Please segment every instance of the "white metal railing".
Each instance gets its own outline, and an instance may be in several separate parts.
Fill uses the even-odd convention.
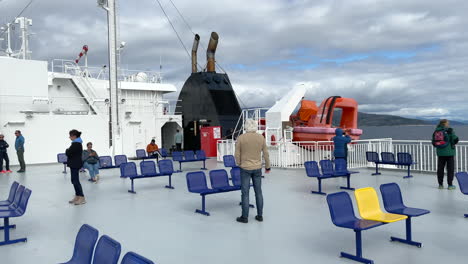
[[[385,152],[399,153],[400,152],[406,152],[412,155],[413,161],[417,163],[412,166],[412,170],[431,172],[437,171],[437,160],[436,151],[430,141],[400,140],[394,140],[389,137],[384,139],[358,140],[354,141],[348,145],[348,167],[352,168],[369,167],[376,166],[372,163],[366,161],[366,151],[374,151],[378,153]],[[290,142],[283,141],[279,142],[271,142],[268,147],[269,151],[271,166],[285,168],[303,168],[304,161],[318,161],[324,159],[331,159],[333,156],[333,142]],[[468,171],[468,141],[460,141],[456,146],[456,154],[455,165],[456,171]],[[217,160],[221,162],[224,155],[233,155],[235,151],[235,140],[220,140],[218,143],[218,153]],[[386,168],[395,168],[395,166],[389,165],[385,165]],[[400,170],[406,168],[396,168]]]

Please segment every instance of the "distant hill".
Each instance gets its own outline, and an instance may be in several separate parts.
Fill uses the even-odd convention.
[[[414,119],[397,116],[391,115],[372,114],[360,112],[358,114],[358,127],[367,126],[390,126],[413,125],[429,125],[434,124],[430,121],[426,120]],[[341,118],[341,111],[335,111],[333,121],[333,126],[338,126],[338,123]]]

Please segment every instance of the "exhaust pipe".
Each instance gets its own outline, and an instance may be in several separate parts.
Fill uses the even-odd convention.
[[[207,50],[207,72],[215,72],[215,54],[218,42],[219,37],[217,33],[216,32],[212,32],[211,35]]]
[[[197,52],[199,44],[200,36],[197,34],[196,33],[194,40],[192,50],[192,73],[194,73],[198,72],[197,65]]]

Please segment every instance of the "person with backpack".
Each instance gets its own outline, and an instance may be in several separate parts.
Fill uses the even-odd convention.
[[[437,176],[439,185],[439,189],[444,189],[443,183],[445,166],[447,166],[447,181],[449,190],[454,190],[455,186],[453,185],[454,173],[454,165],[455,161],[454,159],[456,151],[455,146],[458,143],[459,139],[454,132],[453,128],[449,127],[449,121],[446,119],[442,119],[439,123],[434,132],[432,138],[432,143],[436,150],[438,158],[437,172]]]

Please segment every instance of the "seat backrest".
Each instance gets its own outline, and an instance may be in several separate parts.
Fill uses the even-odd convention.
[[[333,163],[331,160],[321,160],[320,163],[321,170],[323,175],[332,175],[334,174],[334,170]]]
[[[161,156],[164,158],[166,158],[168,155],[168,153],[166,149],[165,148],[161,148],[160,151]]]
[[[154,161],[143,161],[141,162],[140,163],[140,171],[142,175],[147,176],[153,176],[157,174],[156,165]]]
[[[463,194],[467,194],[468,196],[468,173],[466,172],[457,172],[456,175],[457,180],[459,184],[460,189]]]
[[[68,159],[65,153],[60,153],[58,154],[57,155],[57,159],[58,163],[66,163]]]
[[[241,174],[240,176],[241,169],[238,167],[233,167],[230,171],[232,182],[233,185],[237,187],[240,187],[241,185]]]
[[[11,203],[13,203],[15,196],[17,190],[19,186],[19,183],[15,181],[14,181],[12,185],[11,186],[9,194],[7,201]]]
[[[238,166],[236,164],[235,157],[232,155],[224,155],[223,158],[223,162],[225,167],[234,167]]]
[[[121,262],[121,264],[154,264],[154,262],[136,253],[132,252],[129,252],[125,254]]]
[[[25,188],[25,189],[22,195],[21,194],[21,199],[16,210],[20,215],[22,215],[26,212],[27,206],[30,196],[32,192],[30,189]]]
[[[25,186],[21,185],[17,188],[14,198],[12,205],[13,203],[14,205],[19,206],[20,201],[25,189]]]
[[[368,151],[367,153],[366,151],[366,158],[368,162],[378,162],[380,161],[379,156],[377,152],[372,152]]]
[[[202,160],[206,159],[206,154],[204,150],[198,150],[197,149],[196,154],[198,160]]]
[[[129,162],[125,163],[122,163],[120,167],[121,177],[133,177],[138,176],[136,165],[134,162]]]
[[[336,174],[348,174],[347,163],[346,159],[335,159],[334,162],[334,169]]]
[[[395,158],[393,153],[391,152],[382,152],[381,154],[382,162],[389,163],[393,163],[395,162]]]
[[[106,235],[102,235],[97,244],[96,249],[94,253],[93,264],[117,264],[120,256],[121,250],[121,246],[119,242],[118,242]]]
[[[320,177],[321,175],[319,169],[318,163],[315,161],[306,161],[304,164],[306,171],[306,175],[309,177]]]
[[[406,153],[400,152],[401,153],[397,153],[397,157],[398,163],[402,164],[406,164],[411,165],[413,162],[412,157],[410,153]]]
[[[184,151],[185,160],[196,160],[194,151],[188,150],[189,151]]]
[[[211,185],[211,187],[215,189],[229,187],[229,181],[227,171],[223,169],[218,169],[220,170],[211,170],[209,173]]]
[[[168,174],[172,174],[171,175],[174,173],[173,162],[171,160],[161,160],[158,162],[159,172],[166,175]]]
[[[374,188],[370,187],[365,187],[367,188],[356,189],[354,193],[358,207],[359,212],[362,218],[367,219],[367,218],[371,218],[371,216],[381,213],[383,213],[381,209],[377,195],[377,194]]]
[[[396,183],[389,183],[385,184],[381,184],[380,189],[384,205],[384,208],[388,211],[405,208],[405,206],[403,202],[401,191],[399,187]]]
[[[99,157],[100,167],[102,168],[111,167],[113,166],[112,162],[112,158],[109,156],[101,156]]]
[[[201,171],[197,171],[195,172],[190,172],[186,174],[187,187],[188,187],[189,192],[195,192],[208,189],[207,184],[205,173]]]
[[[126,155],[116,155],[115,157],[114,155],[115,166],[119,166],[123,163],[127,163],[128,162],[127,157]]]
[[[185,158],[183,158],[183,153],[178,151],[174,151],[172,154],[172,157],[174,161],[181,161]]]
[[[73,255],[69,263],[91,263],[92,259],[93,252],[98,238],[98,234],[99,234],[98,230],[86,224],[83,224],[80,229],[76,237]]]
[[[356,216],[355,216],[353,207],[351,199],[348,193],[344,192],[340,192],[327,195],[327,201],[330,213],[331,218],[333,223],[338,226],[344,223],[357,220]]]
[[[137,158],[146,158],[147,156],[146,151],[143,149],[138,149],[137,148],[136,153]]]

